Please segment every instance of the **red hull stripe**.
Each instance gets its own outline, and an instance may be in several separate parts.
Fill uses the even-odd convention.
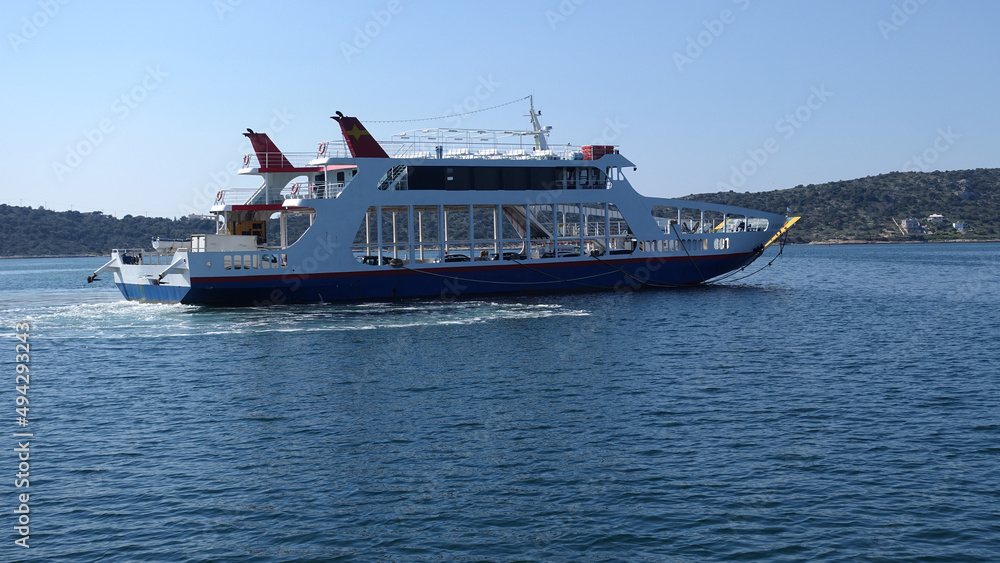
[[[323,167],[319,166],[315,167],[290,167],[260,167],[258,170],[259,173],[295,173],[304,174],[323,171]]]
[[[310,209],[305,207],[286,207],[280,204],[261,204],[257,205],[232,205],[231,207],[233,211],[270,211],[295,210]]]

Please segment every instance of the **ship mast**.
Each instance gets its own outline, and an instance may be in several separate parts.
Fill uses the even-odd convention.
[[[545,137],[551,129],[551,126],[543,130],[538,119],[540,115],[540,111],[536,111],[533,106],[533,94],[529,98],[530,109],[529,114],[533,128],[533,132],[535,139],[535,146],[537,150],[548,150],[548,145]]]

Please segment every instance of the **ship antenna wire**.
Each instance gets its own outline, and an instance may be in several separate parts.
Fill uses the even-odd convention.
[[[447,119],[475,114],[491,110],[513,104],[529,99],[530,95],[515,100],[489,107],[481,109],[466,112],[435,117],[413,119],[391,120],[366,120],[366,123],[401,123],[427,121]]]

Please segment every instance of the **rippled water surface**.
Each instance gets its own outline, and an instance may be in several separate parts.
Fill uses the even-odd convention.
[[[0,319],[7,335],[4,455],[0,456],[3,538],[0,560],[160,561],[395,560],[775,560],[1000,561],[1000,314],[1000,244],[790,247],[772,268],[733,284],[683,290],[241,309],[126,303],[108,281],[88,286],[84,279],[103,259],[0,260]],[[31,321],[31,530],[29,550],[14,546],[15,444],[13,323]]]

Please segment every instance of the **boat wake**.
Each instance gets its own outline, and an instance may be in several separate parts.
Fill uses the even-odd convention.
[[[31,307],[0,308],[0,321],[6,324],[28,320],[32,324],[36,339],[128,339],[186,337],[249,333],[332,332],[363,330],[379,330],[426,326],[456,325],[565,316],[587,316],[589,311],[557,304],[516,301],[410,301],[399,303],[351,303],[319,304],[250,309],[128,302],[113,294],[114,301],[98,298],[80,303],[79,294],[54,296],[50,303],[41,303]]]

